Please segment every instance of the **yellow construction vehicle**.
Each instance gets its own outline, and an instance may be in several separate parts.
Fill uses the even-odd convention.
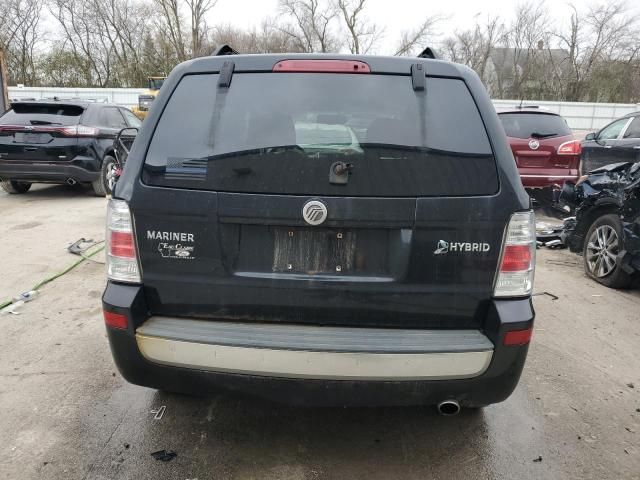
[[[148,90],[138,97],[138,105],[132,108],[133,113],[142,120],[147,116],[150,107],[153,101],[159,92],[162,85],[167,77],[161,76],[152,76],[148,78]]]

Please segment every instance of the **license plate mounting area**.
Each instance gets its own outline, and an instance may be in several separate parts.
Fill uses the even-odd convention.
[[[353,272],[356,246],[356,232],[344,229],[328,229],[310,228],[276,227],[273,231],[274,238],[273,273],[301,273],[310,275],[319,274],[343,274]]]

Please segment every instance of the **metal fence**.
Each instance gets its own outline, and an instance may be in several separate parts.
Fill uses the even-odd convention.
[[[611,121],[628,113],[640,110],[640,104],[589,103],[573,102],[523,101],[523,105],[536,105],[560,114],[565,118],[572,129],[588,131],[599,129]],[[144,89],[126,88],[65,88],[43,87],[9,87],[9,99],[39,99],[56,97],[61,98],[86,98],[106,101],[129,107],[136,105],[138,101],[138,95],[145,91]],[[514,107],[520,104],[520,100],[494,100],[493,102],[496,108]]]
[[[523,101],[522,105],[535,105],[562,115],[573,130],[586,130],[591,131],[599,129],[617,118],[636,111],[640,111],[640,104],[593,103],[573,102],[529,101]],[[508,108],[520,105],[520,100],[493,100],[495,108]]]
[[[56,97],[63,99],[79,98],[82,99],[94,99],[97,101],[104,101],[117,104],[128,107],[132,107],[138,103],[138,95],[146,91],[145,89],[129,88],[67,88],[45,87],[9,87],[9,98],[12,100],[20,100],[33,99],[37,100]]]

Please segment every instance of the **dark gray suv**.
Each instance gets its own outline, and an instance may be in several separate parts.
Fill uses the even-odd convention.
[[[113,357],[124,378],[135,384],[177,392],[234,391],[294,403],[343,405],[438,404],[442,413],[456,413],[461,406],[478,407],[506,399],[515,388],[525,362],[534,316],[531,299],[535,254],[534,218],[500,122],[477,75],[466,67],[433,59],[362,56],[280,54],[215,56],[182,63],[170,74],[136,139],[108,210],[108,284],[102,301]]]

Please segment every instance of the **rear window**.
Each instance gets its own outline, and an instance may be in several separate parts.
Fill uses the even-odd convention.
[[[145,182],[154,185],[249,193],[358,196],[408,196],[493,194],[498,188],[496,166],[485,128],[471,94],[462,80],[427,77],[427,91],[414,92],[410,76],[301,73],[235,73],[229,89],[217,88],[218,74],[189,75],[183,78],[167,103],[148,149],[143,176]],[[337,185],[328,181],[331,168],[336,162],[351,163],[347,184]]]
[[[74,105],[40,104],[22,103],[14,103],[11,110],[7,111],[0,119],[0,124],[9,125],[73,125],[78,124],[81,116],[84,111],[82,107]]]
[[[571,135],[572,133],[565,120],[560,116],[552,114],[538,113],[516,113],[503,113],[499,115],[505,131],[506,135],[513,138],[520,138],[524,139],[533,138],[550,138]]]

